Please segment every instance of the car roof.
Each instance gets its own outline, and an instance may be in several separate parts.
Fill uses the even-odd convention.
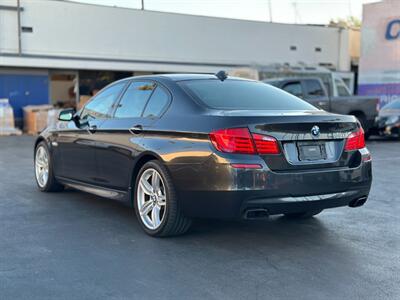
[[[213,74],[161,74],[160,76],[168,78],[174,81],[190,80],[201,79],[217,79],[215,75]]]
[[[288,81],[305,80],[316,80],[320,81],[321,79],[318,77],[292,77],[288,76],[290,77],[283,77],[269,78],[262,81],[267,83],[270,82],[279,82]]]
[[[178,81],[206,79],[217,79],[216,75],[214,74],[203,74],[177,73],[174,73],[170,74],[158,74],[148,75],[134,76],[127,78],[121,79],[120,81],[136,79],[155,79],[153,80],[162,79],[168,79],[176,82]],[[254,80],[242,78],[236,77],[228,76],[227,80],[228,79],[243,80],[252,81]]]

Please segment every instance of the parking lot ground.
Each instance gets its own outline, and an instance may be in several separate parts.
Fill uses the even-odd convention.
[[[245,222],[198,220],[188,234],[180,237],[159,239],[146,236],[142,231],[128,203],[110,200],[71,190],[60,193],[40,193],[36,187],[33,175],[33,137],[0,137],[0,299],[251,299],[400,299],[400,141],[370,141],[368,146],[372,153],[374,182],[368,203],[360,208],[343,208],[327,210],[314,219],[294,221],[281,217],[273,217],[263,222]]]

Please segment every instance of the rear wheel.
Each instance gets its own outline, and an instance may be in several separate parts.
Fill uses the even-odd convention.
[[[170,236],[183,234],[188,230],[191,224],[191,220],[183,215],[180,209],[178,201],[172,180],[165,167],[157,161],[149,161],[140,170],[136,180],[135,191],[135,211],[138,219],[142,227],[146,233],[152,236]]]
[[[321,210],[313,210],[297,213],[293,213],[285,214],[286,217],[294,219],[305,219],[310,218],[322,212],[322,208]]]
[[[64,187],[55,179],[52,165],[52,161],[50,153],[47,144],[43,141],[36,146],[35,152],[34,164],[35,172],[35,176],[37,184],[40,190],[44,192],[54,192],[63,190]]]

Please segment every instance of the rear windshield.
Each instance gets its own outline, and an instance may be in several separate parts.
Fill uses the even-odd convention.
[[[192,80],[179,82],[179,84],[185,88],[190,93],[203,102],[206,106],[217,109],[232,110],[317,110],[314,106],[292,95],[270,85],[261,82],[241,80],[229,80],[221,81],[217,79],[212,79],[206,80]]]

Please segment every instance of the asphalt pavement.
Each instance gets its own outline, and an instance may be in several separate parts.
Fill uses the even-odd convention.
[[[129,203],[106,199],[72,190],[59,193],[40,193],[36,186],[33,173],[33,136],[0,137],[0,299],[234,299],[400,299],[400,141],[369,141],[368,146],[372,153],[374,181],[369,200],[363,207],[330,209],[310,220],[295,221],[275,216],[264,222],[244,222],[205,220],[196,221],[191,231],[184,236],[171,238],[150,238],[141,230]]]

